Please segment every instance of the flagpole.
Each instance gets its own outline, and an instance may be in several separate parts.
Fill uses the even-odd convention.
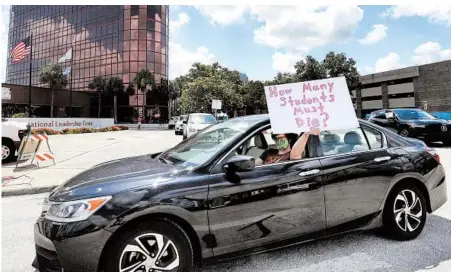
[[[69,103],[70,107],[69,112],[69,117],[72,117],[73,113],[72,108],[72,97],[73,93],[72,91],[73,73],[72,67],[73,65],[73,54],[74,54],[73,50],[73,46],[71,44],[71,53],[70,70],[71,68],[70,77],[70,92]]]
[[[28,103],[28,117],[31,117],[31,101],[32,83],[32,70],[33,52],[33,33],[31,33],[30,40],[30,55],[29,74],[29,84]]]

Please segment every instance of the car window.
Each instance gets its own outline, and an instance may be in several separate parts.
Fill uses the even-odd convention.
[[[366,126],[362,126],[363,130],[364,131],[370,145],[371,149],[375,149],[382,148],[383,146],[383,138],[382,133],[372,128]]]
[[[385,113],[384,112],[380,112],[376,114],[374,118],[381,119],[386,119]]]
[[[214,157],[219,152],[231,143],[235,141],[253,125],[256,121],[240,121],[228,120],[228,121],[210,126],[202,131],[171,149],[159,156],[161,158],[174,165],[193,167],[198,166],[205,163]]]
[[[369,148],[366,140],[361,129],[362,128],[354,128],[354,129],[327,131],[322,131],[320,135],[320,139],[322,150],[324,155],[333,155],[346,153],[360,151],[369,150]]]
[[[215,124],[216,122],[216,121],[213,115],[190,115],[189,117],[189,121],[190,123],[203,124]]]
[[[396,113],[399,119],[404,120],[417,120],[426,119],[431,120],[438,119],[426,112],[421,110],[411,109],[400,109],[398,110],[394,110]]]

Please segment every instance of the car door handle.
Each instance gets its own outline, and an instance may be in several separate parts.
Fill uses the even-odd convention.
[[[387,156],[383,157],[379,157],[374,159],[375,162],[382,162],[390,160],[391,158],[390,156]]]
[[[320,170],[318,169],[314,169],[312,170],[301,172],[297,175],[302,176],[314,175],[320,172]]]

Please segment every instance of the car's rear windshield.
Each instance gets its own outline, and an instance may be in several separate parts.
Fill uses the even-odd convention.
[[[190,123],[203,124],[215,124],[216,122],[216,121],[213,115],[194,115],[190,116]]]

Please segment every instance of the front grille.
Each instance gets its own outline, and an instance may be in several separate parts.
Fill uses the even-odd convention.
[[[41,272],[59,272],[63,271],[63,269],[59,260],[56,252],[51,250],[45,249],[39,246],[36,246],[38,269]]]

